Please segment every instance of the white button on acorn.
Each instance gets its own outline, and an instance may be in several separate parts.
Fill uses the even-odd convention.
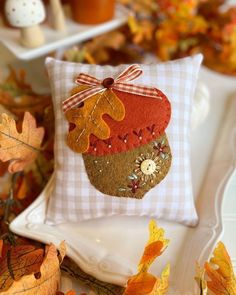
[[[141,164],[140,168],[143,174],[148,175],[150,175],[154,173],[157,167],[156,163],[152,160],[151,159],[148,159],[144,160]]]
[[[39,24],[44,21],[45,17],[45,9],[43,4],[41,0],[7,0],[5,6],[5,13],[8,20],[10,24],[14,27],[20,28],[21,34],[21,44],[27,47],[32,48],[40,46],[44,43],[45,39],[42,31]]]

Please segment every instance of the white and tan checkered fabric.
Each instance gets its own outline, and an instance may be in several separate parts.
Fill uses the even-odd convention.
[[[75,86],[74,82],[79,73],[83,72],[101,79],[108,77],[117,77],[127,66],[122,65],[118,67],[77,64],[59,61],[49,58],[46,62],[50,78],[54,104],[56,129],[55,136],[55,186],[49,201],[46,222],[52,224],[67,222],[76,222],[89,219],[115,215],[130,215],[147,216],[180,222],[192,226],[196,224],[198,220],[193,199],[190,163],[190,123],[192,100],[194,93],[202,56],[197,54],[196,56],[160,64],[142,65],[143,75],[133,82],[156,87],[166,94],[172,105],[172,115],[170,123],[166,131],[172,152],[172,165],[168,174],[162,182],[146,194],[142,200],[127,198],[121,198],[104,195],[91,184],[88,178],[82,156],[72,151],[66,144],[66,138],[68,131],[68,124],[62,111],[62,101],[68,97]]]

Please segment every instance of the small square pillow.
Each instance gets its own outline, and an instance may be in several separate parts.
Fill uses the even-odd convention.
[[[179,222],[191,226],[196,225],[198,220],[194,204],[191,179],[190,158],[190,129],[192,102],[202,58],[201,54],[177,60],[158,64],[134,66],[123,65],[116,67],[69,63],[48,58],[46,62],[52,89],[55,114],[55,179],[53,191],[49,201],[46,222],[50,224],[79,221],[115,215],[130,215],[154,217]]]

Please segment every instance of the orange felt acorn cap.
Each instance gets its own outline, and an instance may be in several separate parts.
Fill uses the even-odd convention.
[[[106,115],[103,116],[104,121],[107,123],[110,129],[110,137],[106,140],[102,140],[93,135],[90,136],[90,147],[87,153],[90,154],[100,156],[128,151],[150,142],[163,134],[170,120],[171,114],[171,106],[167,97],[159,90],[158,91],[159,98],[154,98],[123,92],[113,89],[112,91],[116,94],[125,106],[125,118],[119,122],[113,120],[110,116]]]

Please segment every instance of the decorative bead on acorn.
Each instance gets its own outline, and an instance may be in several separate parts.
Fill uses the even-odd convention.
[[[153,87],[129,84],[128,82],[138,77],[141,73],[139,66],[134,65],[124,71],[117,79],[107,78],[102,81],[82,73],[76,81],[82,84],[86,84],[74,89],[70,98],[63,102],[63,107],[67,121],[75,127],[70,129],[67,140],[68,145],[76,152],[82,152],[87,173],[91,183],[100,191],[107,195],[121,197],[142,198],[149,190],[157,185],[168,173],[171,163],[171,151],[165,131],[171,116],[171,107],[168,98],[159,90]]]

